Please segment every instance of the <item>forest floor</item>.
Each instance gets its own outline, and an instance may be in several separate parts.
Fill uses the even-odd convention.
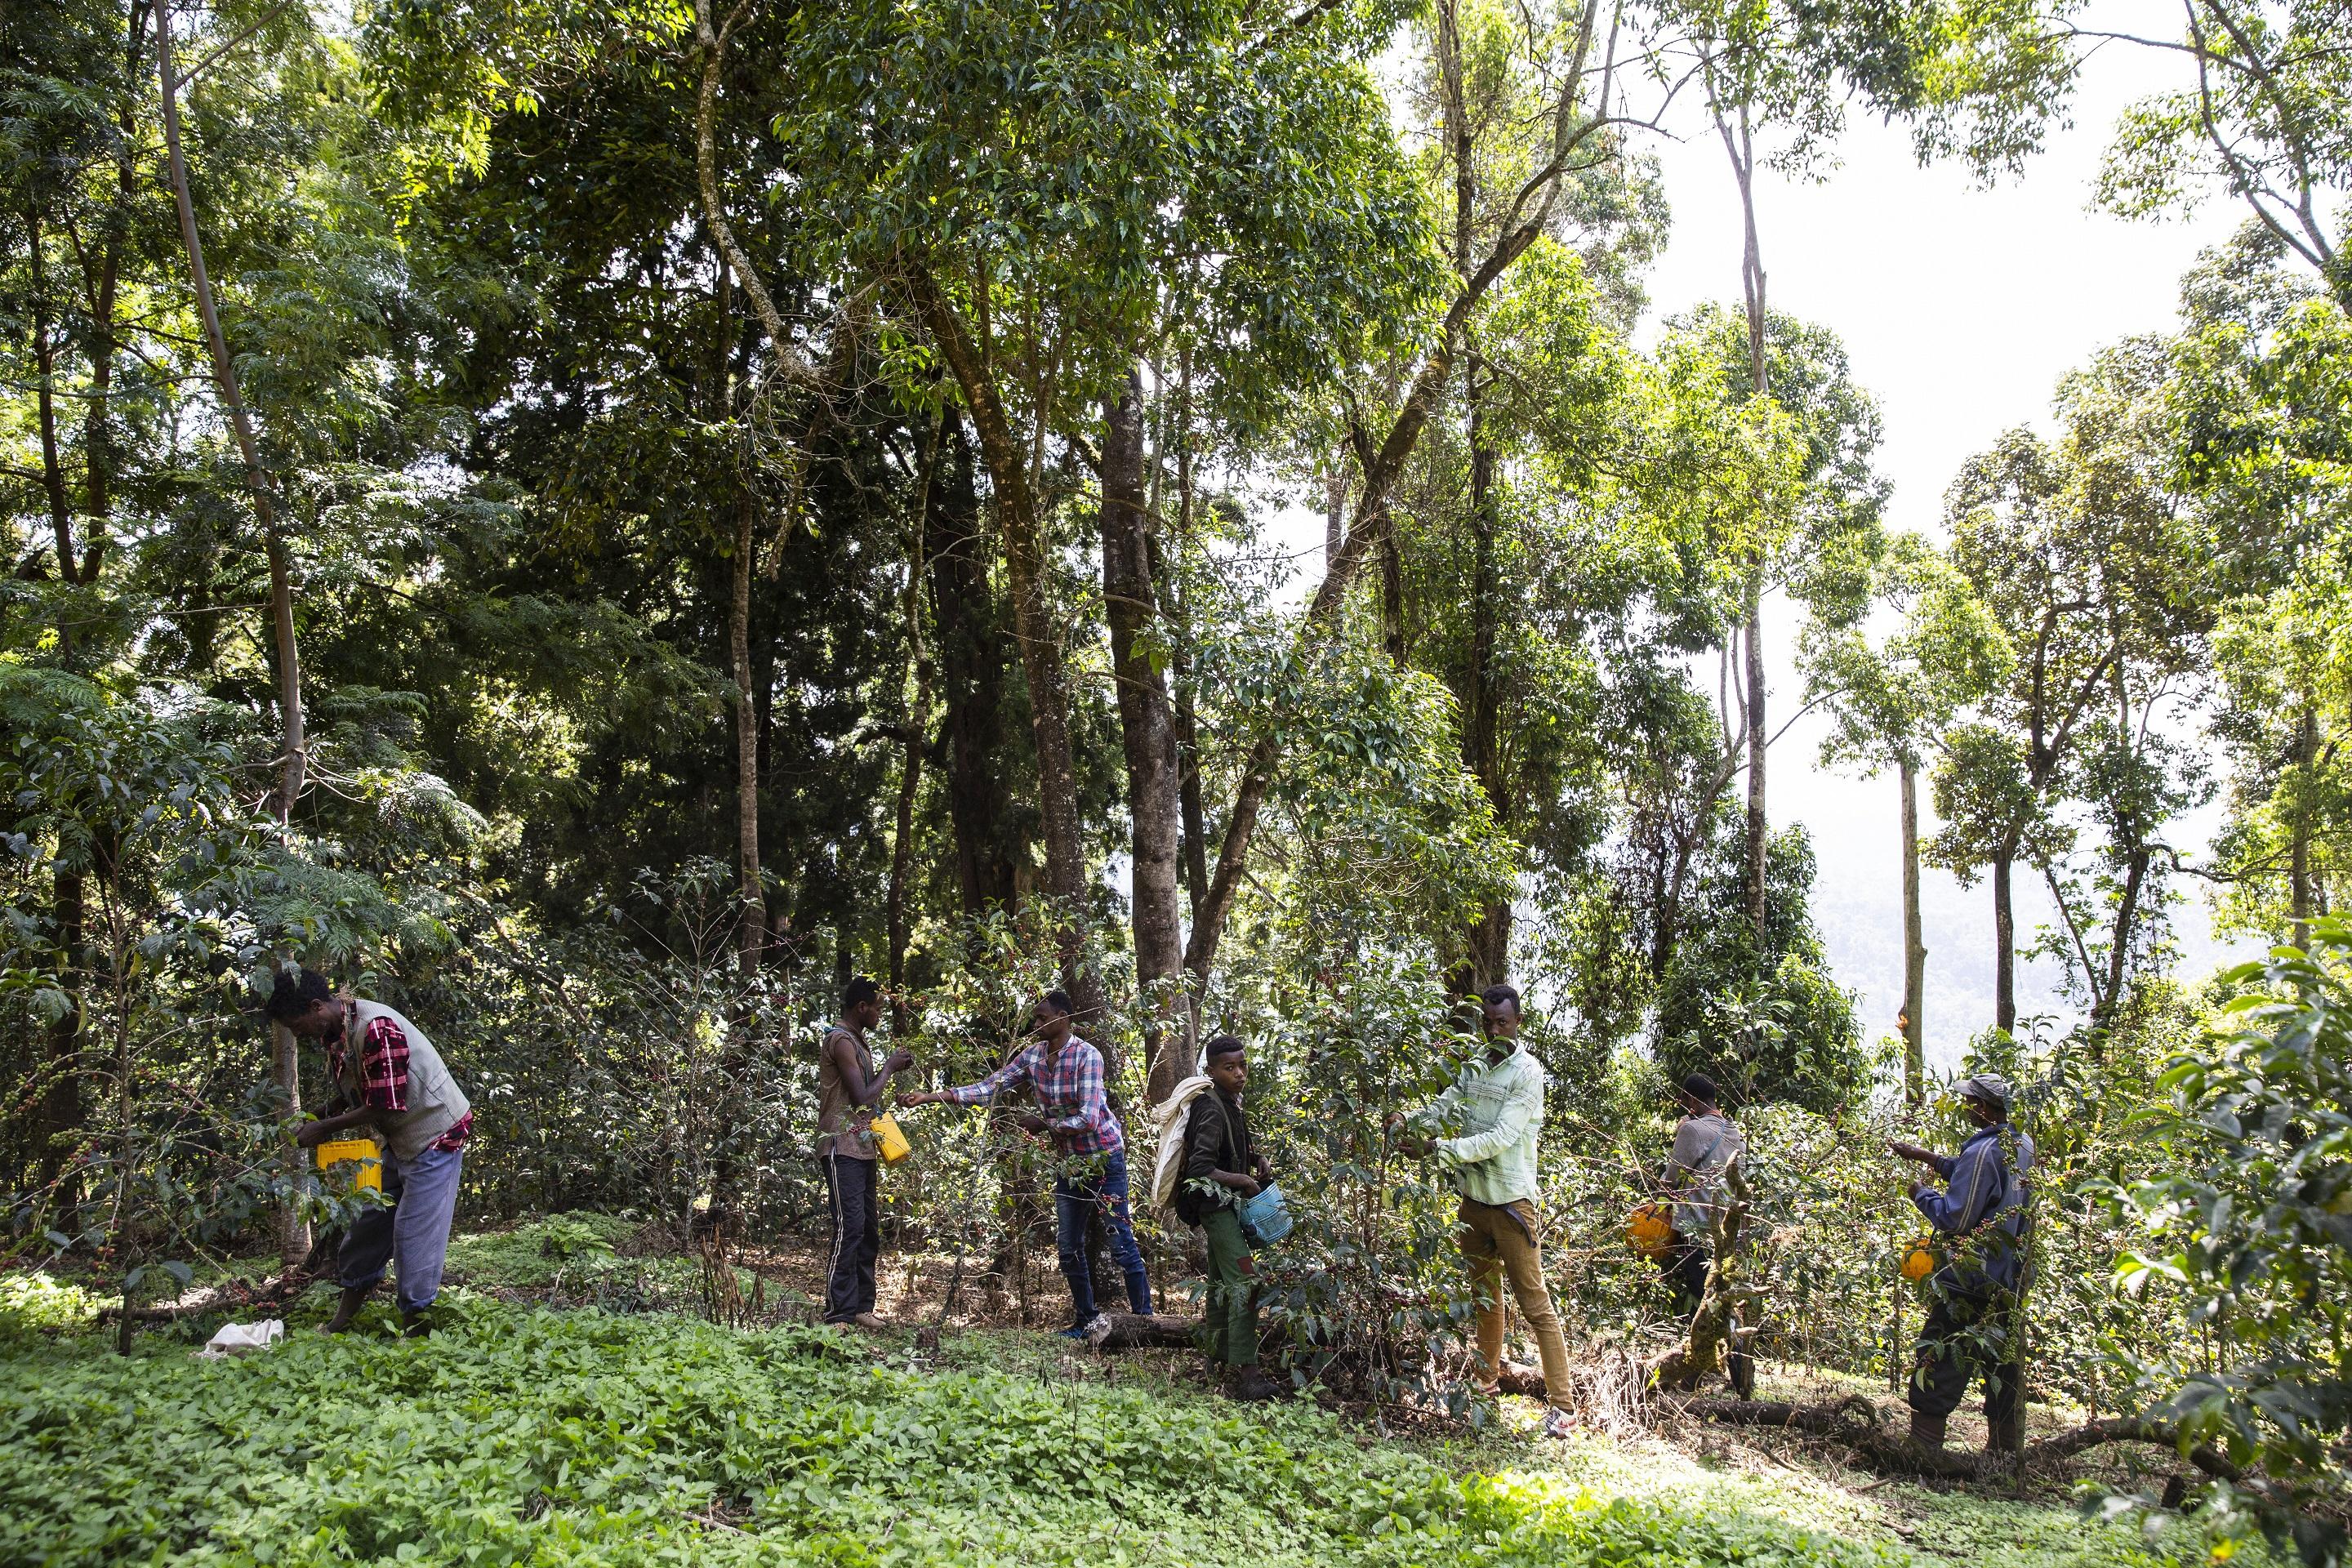
[[[400,1342],[380,1309],[339,1342],[314,1332],[333,1292],[317,1287],[291,1310],[286,1342],[244,1361],[194,1359],[217,1316],[147,1331],[127,1361],[89,1324],[92,1299],[26,1276],[0,1280],[0,1563],[520,1563],[1155,1564],[1271,1568],[1278,1564],[1753,1564],[1757,1568],[2138,1568],[2176,1557],[2127,1525],[2084,1520],[2070,1493],[2085,1470],[1987,1491],[1890,1480],[1848,1467],[1833,1447],[1795,1436],[1664,1420],[1647,1429],[1546,1442],[1534,1403],[1505,1399],[1483,1425],[1429,1421],[1405,1426],[1302,1400],[1244,1406],[1209,1391],[1194,1356],[1172,1350],[1097,1355],[1040,1331],[987,1321],[1019,1308],[956,1285],[952,1260],[916,1258],[887,1269],[881,1310],[906,1327],[866,1336],[800,1323],[824,1259],[816,1249],[761,1252],[736,1285],[764,1326],[730,1330],[695,1316],[711,1285],[698,1260],[653,1247],[624,1221],[574,1215],[457,1242],[445,1325],[430,1340]],[[1871,1392],[1862,1382],[1766,1366],[1766,1396],[1811,1398]],[[2110,1451],[2102,1463],[2169,1473],[2169,1456]],[[1029,1293],[1033,1315],[1054,1311],[1050,1255]],[[1955,1442],[1982,1441],[1974,1415],[1955,1422]],[[2035,1427],[2066,1425],[2064,1413],[2035,1409]]]

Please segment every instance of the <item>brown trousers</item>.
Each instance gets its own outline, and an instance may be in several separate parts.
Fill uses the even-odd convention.
[[[1546,1287],[1541,1258],[1539,1224],[1533,1205],[1522,1199],[1507,1206],[1489,1205],[1465,1197],[1460,1207],[1461,1249],[1468,1266],[1476,1303],[1475,1337],[1486,1380],[1494,1380],[1502,1366],[1506,1316],[1501,1287],[1506,1275],[1526,1325],[1538,1342],[1549,1403],[1555,1408],[1569,1408],[1569,1363],[1561,1326]]]

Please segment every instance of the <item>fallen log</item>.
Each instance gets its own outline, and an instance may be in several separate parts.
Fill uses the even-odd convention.
[[[267,1278],[256,1284],[235,1281],[199,1288],[174,1300],[130,1309],[129,1316],[133,1322],[168,1322],[215,1311],[286,1305],[319,1277],[308,1268],[295,1268]],[[96,1320],[100,1322],[118,1321],[124,1314],[121,1306],[100,1308]]]
[[[1857,1395],[1829,1405],[1799,1405],[1792,1402],[1709,1398],[1685,1400],[1671,1407],[1687,1415],[1728,1425],[1792,1429],[1825,1436],[1856,1449],[1876,1470],[1960,1480],[1985,1480],[2009,1470],[2059,1461],[2108,1442],[2138,1442],[2179,1449],[2179,1432],[2165,1424],[2132,1417],[2104,1418],[2029,1444],[2016,1453],[1920,1448],[1890,1428],[1873,1402]],[[2188,1450],[2187,1458],[2208,1474],[2234,1482],[2243,1480],[2242,1471],[2208,1446],[2197,1445]]]
[[[1541,1400],[1547,1397],[1548,1391],[1545,1380],[1539,1368],[1506,1362],[1496,1379],[1497,1391],[1503,1394]]]
[[[1101,1312],[1089,1326],[1085,1342],[1100,1352],[1149,1348],[1190,1348],[1196,1344],[1200,1327],[1199,1319],[1162,1314]]]

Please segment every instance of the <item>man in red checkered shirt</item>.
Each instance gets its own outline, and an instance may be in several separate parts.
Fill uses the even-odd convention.
[[[321,974],[304,969],[278,975],[266,1008],[269,1016],[296,1035],[322,1044],[339,1096],[335,1109],[303,1124],[296,1141],[308,1149],[350,1131],[374,1138],[382,1144],[382,1191],[390,1206],[365,1210],[350,1226],[337,1260],[343,1295],[327,1331],[345,1331],[392,1264],[405,1332],[425,1332],[425,1313],[438,1295],[467,1142],[474,1123],[469,1102],[421,1029],[383,1005],[336,993]]]
[[[1039,998],[1033,1011],[1034,1040],[989,1077],[974,1084],[899,1096],[902,1107],[927,1103],[992,1104],[1004,1092],[1028,1087],[1039,1109],[1018,1119],[1026,1131],[1050,1135],[1064,1160],[1055,1185],[1057,1253],[1074,1302],[1074,1321],[1064,1337],[1081,1338],[1097,1315],[1086,1246],[1087,1219],[1100,1211],[1113,1257],[1122,1270],[1132,1311],[1148,1316],[1152,1310],[1149,1275],[1133,1234],[1129,1207],[1129,1179],[1122,1131],[1108,1102],[1102,1058],[1096,1047],[1074,1036],[1072,1000],[1057,989]]]

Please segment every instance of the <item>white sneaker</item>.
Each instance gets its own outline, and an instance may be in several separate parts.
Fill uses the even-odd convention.
[[[1555,1407],[1549,1409],[1543,1421],[1542,1435],[1549,1438],[1564,1439],[1575,1434],[1579,1428],[1579,1423],[1575,1415],[1566,1410]]]

